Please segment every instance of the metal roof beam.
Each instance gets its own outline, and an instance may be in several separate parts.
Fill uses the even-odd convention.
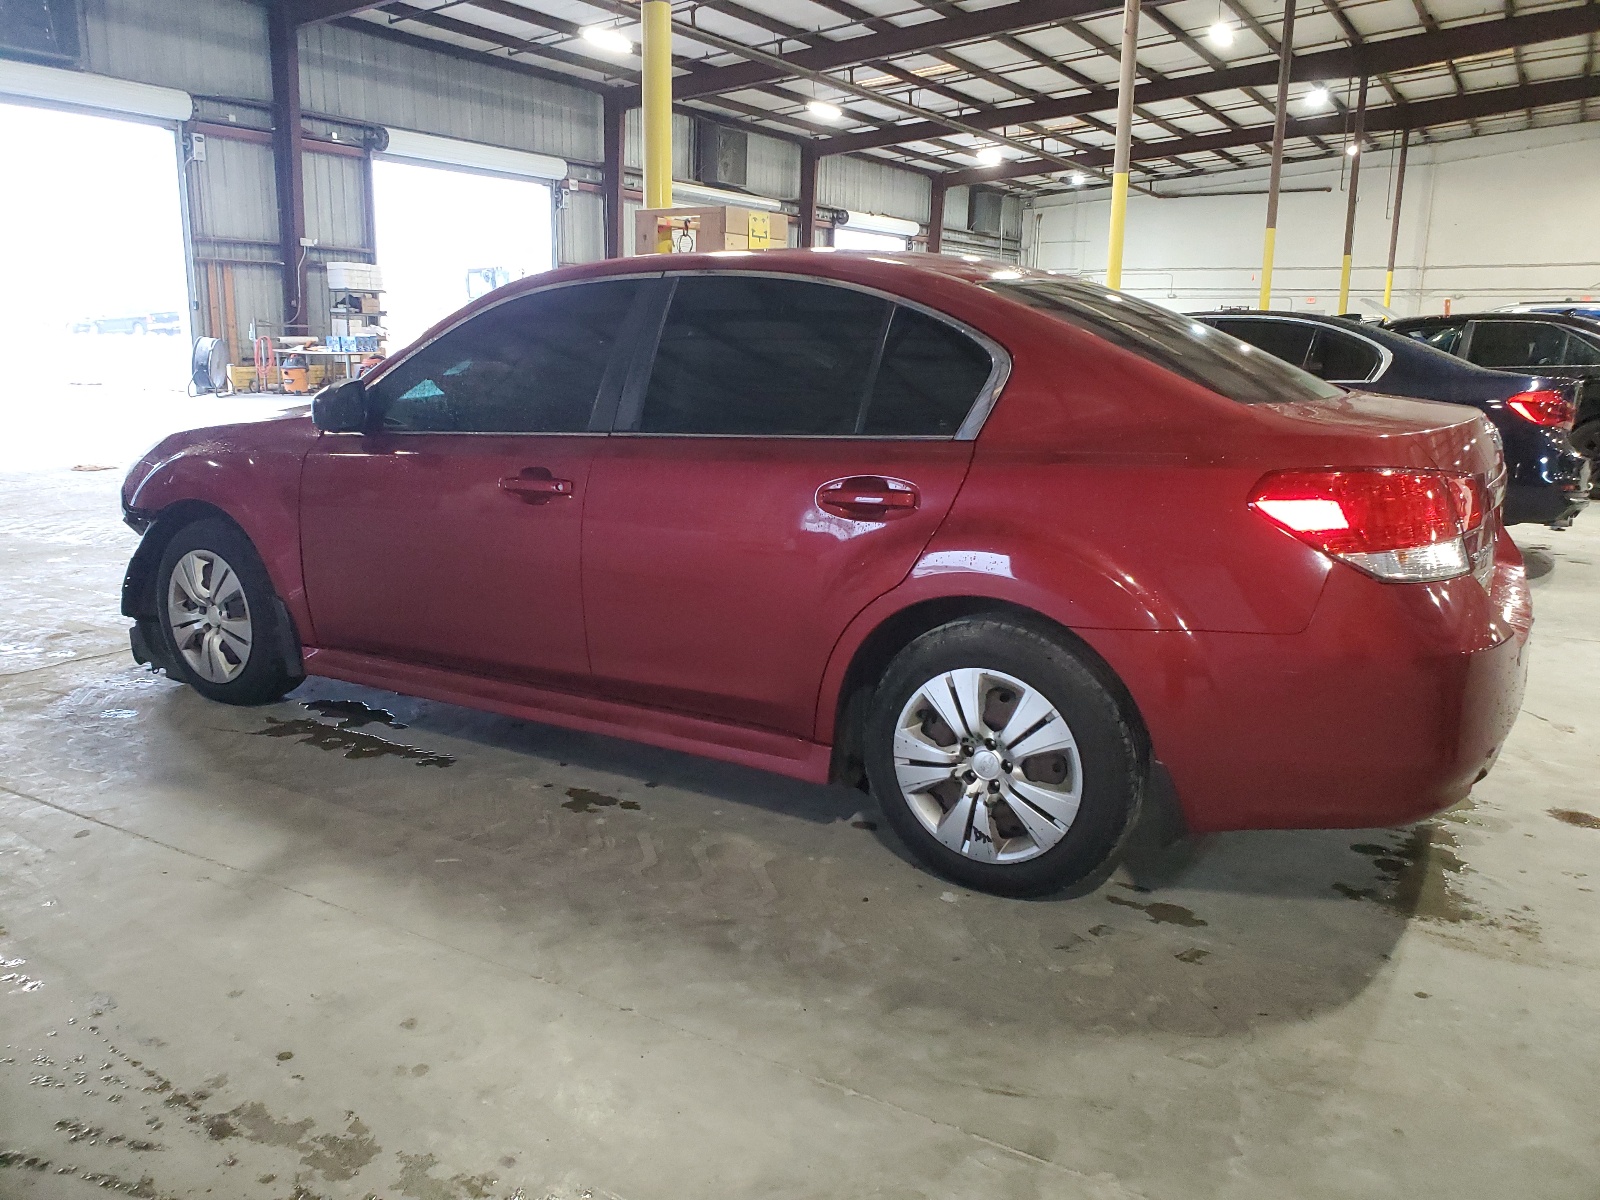
[[[351,16],[378,7],[376,2],[354,2],[350,0],[278,0],[277,7],[283,14],[291,28]]]
[[[1600,4],[1593,3],[1507,18],[1498,18],[1429,32],[1295,56],[1291,65],[1291,79],[1302,82],[1395,72],[1546,41],[1577,36],[1600,30]],[[1278,65],[1270,59],[1243,66],[1167,78],[1140,84],[1135,91],[1136,104],[1181,99],[1221,91],[1274,85]],[[1103,87],[1070,96],[967,113],[962,120],[989,128],[1052,120],[1108,110],[1116,106],[1115,88]],[[835,136],[821,144],[819,153],[834,154],[925,139],[938,134],[932,122],[907,122],[885,130]]]
[[[1600,76],[1585,76],[1486,90],[1367,111],[1365,133],[1372,134],[1462,123],[1552,105],[1578,102],[1600,95]],[[1272,131],[1262,127],[1143,144],[1135,149],[1135,158],[1165,157],[1174,154],[1197,154],[1254,145],[1270,137]],[[1060,169],[1052,163],[1035,160],[1005,164],[994,168],[962,170],[944,175],[946,186],[989,183],[1055,173]],[[1325,137],[1343,139],[1343,116],[1336,114],[1313,118],[1290,118],[1288,136],[1296,138]],[[1112,152],[1104,150],[1082,155],[1086,169],[1110,165]]]

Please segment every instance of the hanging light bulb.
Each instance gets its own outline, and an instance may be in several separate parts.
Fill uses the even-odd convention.
[[[1233,45],[1235,38],[1233,26],[1227,22],[1220,19],[1210,27],[1207,34],[1208,39],[1214,46],[1225,49]]]
[[[1329,90],[1325,85],[1317,84],[1304,97],[1306,108],[1319,109],[1327,106],[1331,97]]]
[[[975,158],[980,165],[987,166],[997,165],[1003,161],[1004,153],[1001,147],[991,144],[976,151]]]
[[[582,39],[602,50],[617,54],[627,54],[632,52],[633,44],[629,38],[613,28],[601,26],[589,26],[581,30]]]
[[[832,123],[841,120],[843,116],[843,111],[839,106],[820,100],[812,100],[806,103],[806,110],[813,116],[823,121]]]
[[[1360,150],[1358,143],[1350,143],[1346,149],[1346,154],[1351,157],[1357,156]]]
[[[1074,187],[1082,187],[1086,181],[1086,176],[1081,172],[1073,172],[1070,177],[1070,184]]]

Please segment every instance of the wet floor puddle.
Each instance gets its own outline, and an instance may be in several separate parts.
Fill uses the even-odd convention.
[[[627,810],[637,810],[641,807],[637,801],[624,800],[580,787],[567,788],[568,800],[562,803],[561,807],[576,813],[592,813],[607,807],[617,807]]]
[[[1399,916],[1449,924],[1470,923],[1520,934],[1538,940],[1539,928],[1526,905],[1515,911],[1491,914],[1467,899],[1460,887],[1461,880],[1474,872],[1457,852],[1460,848],[1453,830],[1437,819],[1397,833],[1392,844],[1355,843],[1350,850],[1369,858],[1379,874],[1373,886],[1359,887],[1337,881],[1332,887],[1348,899],[1375,903]],[[1451,821],[1458,809],[1444,815],[1443,820]]]
[[[331,725],[312,718],[285,720],[267,717],[267,727],[255,732],[255,736],[290,738],[325,751],[339,751],[348,759],[368,759],[391,756],[414,761],[419,766],[449,767],[457,761],[455,756],[423,750],[415,746],[387,740],[359,730],[358,726],[374,723],[397,729],[406,727],[395,721],[392,714],[351,701],[318,701],[308,703],[306,707],[338,717],[340,723]]]
[[[1566,824],[1581,828],[1592,829],[1600,829],[1600,817],[1580,810],[1554,809],[1548,809],[1548,815]]]
[[[1184,906],[1163,902],[1142,903],[1109,893],[1106,897],[1108,902],[1144,912],[1149,920],[1158,924],[1172,924],[1184,927],[1196,927],[1205,926],[1209,923]]]

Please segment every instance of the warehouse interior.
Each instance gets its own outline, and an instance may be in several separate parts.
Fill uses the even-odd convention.
[[[124,473],[169,433],[302,411],[319,389],[367,372],[491,290],[559,268],[635,256],[652,210],[752,213],[780,247],[954,258],[1089,280],[1181,313],[1256,308],[1373,320],[1600,301],[1600,2],[1554,0],[652,0],[667,40],[671,104],[649,132],[639,0],[20,0],[0,4],[0,354],[7,366],[0,469],[0,1200],[77,1200],[107,1191],[166,1200],[410,1200],[858,1196],[1161,1200],[1414,1196],[1594,1198],[1599,1177],[1600,802],[1594,798],[1600,518],[1515,526],[1536,619],[1521,714],[1492,771],[1459,806],[1403,828],[1221,832],[1127,862],[1090,888],[1023,902],[950,884],[908,855],[865,792],[315,676],[263,709],[217,705],[132,660],[121,588],[137,539],[118,507]]]

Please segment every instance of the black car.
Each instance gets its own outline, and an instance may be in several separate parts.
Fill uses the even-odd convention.
[[[1500,432],[1509,476],[1503,516],[1506,524],[1531,523],[1565,527],[1589,501],[1590,463],[1569,442],[1579,385],[1570,380],[1484,369],[1414,339],[1378,326],[1342,319],[1290,313],[1241,311],[1194,314],[1194,319],[1210,324],[1328,381],[1356,390],[1469,405],[1483,411]]]
[[[1593,462],[1600,461],[1600,322],[1584,315],[1575,307],[1571,312],[1497,312],[1414,318],[1395,321],[1389,328],[1481,366],[1502,370],[1535,370],[1542,375],[1580,381],[1583,387],[1578,415],[1571,439],[1575,447]]]

